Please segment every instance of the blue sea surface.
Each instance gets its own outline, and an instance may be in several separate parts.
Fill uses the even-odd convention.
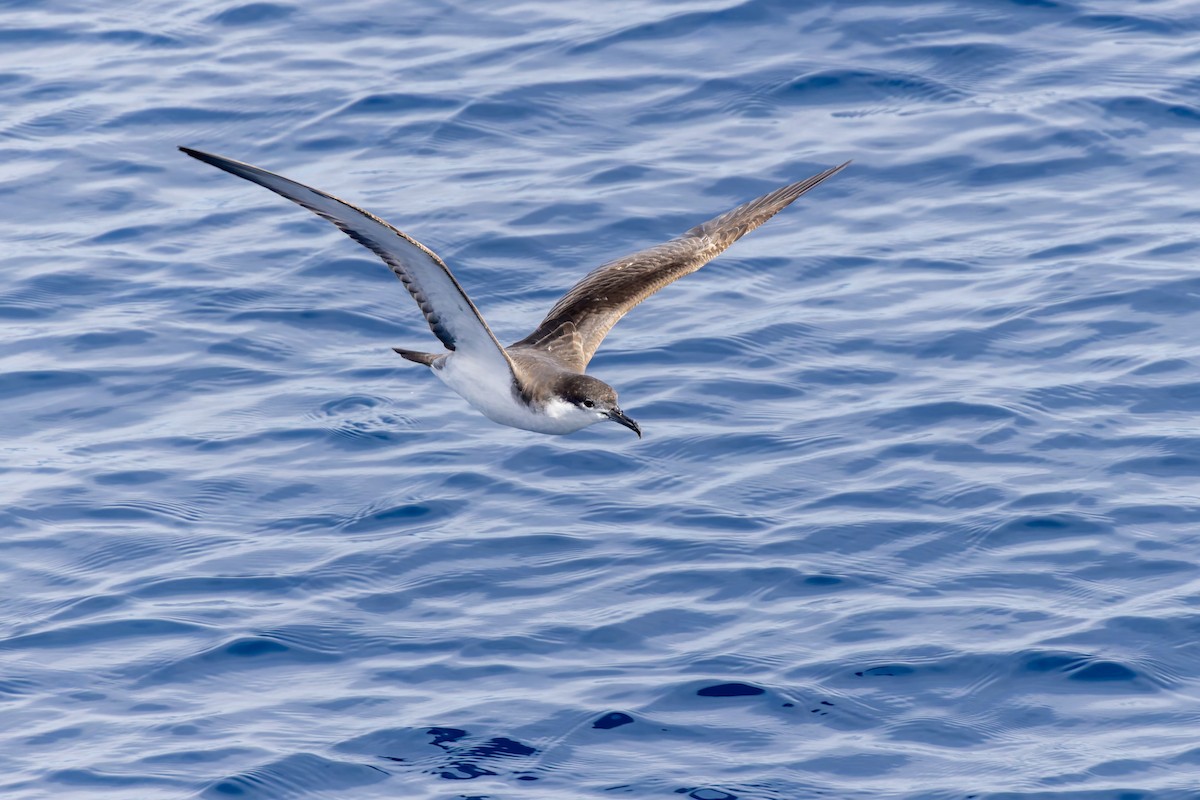
[[[511,800],[515,798],[687,798],[691,800],[1200,798],[1200,3],[1053,0],[808,3],[785,0],[207,2],[0,0],[0,798]],[[562,293],[598,263],[664,240],[743,201],[851,158],[855,162],[696,274],[668,287],[616,326],[592,364],[647,436],[609,424],[554,438],[495,425],[391,346],[437,349],[417,308],[385,266],[322,220],[276,196],[178,153],[181,144],[261,165],[365,206],[441,254],[504,342],[523,337]]]

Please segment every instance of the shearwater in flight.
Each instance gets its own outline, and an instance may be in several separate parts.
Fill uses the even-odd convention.
[[[619,408],[615,389],[584,371],[606,334],[630,309],[670,283],[698,269],[809,190],[848,166],[848,162],[774,191],[694,227],[669,241],[617,259],[590,272],[561,298],[532,333],[506,348],[502,346],[444,262],[427,247],[370,213],[326,193],[257,167],[181,146],[183,153],[267,188],[326,219],[381,258],[397,276],[420,307],[431,330],[448,352],[434,354],[393,347],[405,359],[430,367],[434,374],[492,421],[544,434],[567,434],[605,420],[615,421],[642,436],[640,426]]]

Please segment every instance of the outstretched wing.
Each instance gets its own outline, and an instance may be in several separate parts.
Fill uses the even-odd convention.
[[[610,329],[632,308],[668,284],[699,269],[747,233],[758,227],[806,192],[848,166],[848,162],[807,179],[776,190],[695,227],[675,239],[610,262],[592,271],[559,300],[534,332],[514,345],[549,350],[568,367],[583,370]]]
[[[233,174],[265,187],[330,221],[350,237],[379,256],[401,281],[418,304],[432,331],[448,349],[512,373],[511,361],[474,305],[441,259],[425,246],[368,212],[323,192],[251,165],[184,147],[179,147],[184,153]]]

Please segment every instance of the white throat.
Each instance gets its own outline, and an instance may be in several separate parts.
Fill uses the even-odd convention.
[[[476,409],[495,422],[526,430],[547,434],[569,434],[608,418],[602,413],[594,410],[584,409],[555,397],[540,407],[526,404],[513,386],[511,375],[490,368],[455,351],[433,366],[434,374]]]

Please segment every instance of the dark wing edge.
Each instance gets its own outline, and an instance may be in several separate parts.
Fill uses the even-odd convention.
[[[701,268],[743,236],[761,225],[805,193],[850,165],[848,161],[802,181],[780,188],[694,227],[672,240],[609,262],[592,271],[568,291],[555,305],[533,333],[512,346],[553,350],[557,343],[557,331],[565,331],[578,340],[579,359],[563,365],[583,371],[609,330],[632,308],[670,283]]]
[[[430,296],[457,306],[459,311],[473,313],[480,327],[511,368],[511,361],[472,302],[442,260],[427,247],[383,220],[360,208],[321,191],[252,165],[181,146],[180,151],[201,161],[262,186],[294,202],[332,223],[352,239],[376,254],[397,276],[419,306],[430,328],[446,348],[453,351],[459,348],[464,331],[453,330]],[[475,339],[483,339],[479,330],[466,331]],[[422,268],[427,272],[423,280],[419,273]],[[406,259],[419,259],[405,263]]]

